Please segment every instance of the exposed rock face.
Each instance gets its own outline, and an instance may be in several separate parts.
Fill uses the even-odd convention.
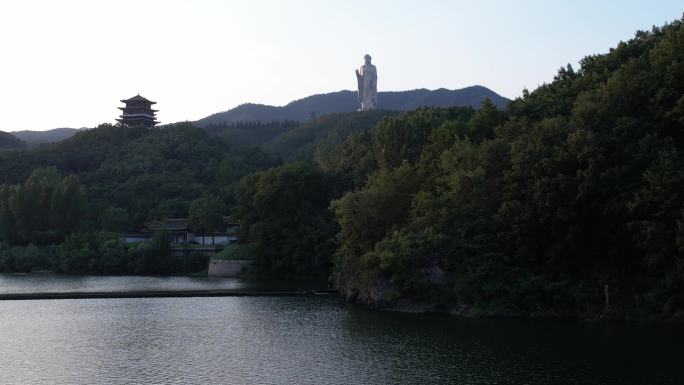
[[[446,274],[442,268],[436,264],[429,267],[421,269],[420,274],[424,283],[431,286],[435,284],[435,286],[444,284],[446,279]]]
[[[441,303],[432,301],[426,297],[419,297],[408,296],[399,288],[393,285],[388,278],[377,279],[371,286],[363,285],[358,282],[349,282],[338,276],[337,282],[340,292],[347,302],[365,305],[377,309],[383,310],[416,313],[445,313],[459,315],[464,315],[469,309],[469,305],[457,303]],[[418,270],[417,278],[420,286],[424,288],[426,292],[434,291],[439,292],[453,286],[454,280],[453,273],[444,270],[441,264],[443,261],[439,258],[427,258],[427,266]]]
[[[344,297],[347,302],[362,304],[375,308],[383,308],[392,304],[392,298],[396,298],[397,292],[386,279],[382,279],[375,282],[373,286],[367,290],[362,290],[352,284],[338,282],[340,292]]]

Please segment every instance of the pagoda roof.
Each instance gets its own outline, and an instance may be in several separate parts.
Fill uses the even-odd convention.
[[[137,94],[137,95],[128,99],[122,100],[120,101],[124,103],[129,102],[146,102],[152,104],[156,104],[156,102],[152,101],[149,100],[143,97],[139,94]]]
[[[116,107],[119,109],[123,111],[133,110],[137,110],[141,108],[133,107]],[[159,110],[153,109],[149,109],[149,111],[156,112],[160,111]]]
[[[159,230],[164,229],[171,231],[182,231],[188,229],[188,219],[184,218],[171,218],[173,219],[154,220],[145,224],[142,230],[143,233],[147,233],[154,232]]]
[[[135,117],[131,118],[125,117],[127,118],[119,118],[115,119],[116,121],[129,125],[143,124],[146,125],[155,125],[161,123],[158,121],[154,120],[154,118],[144,117]]]
[[[148,119],[154,120],[157,118],[153,115],[143,114],[128,114],[126,115],[119,115],[119,118],[124,119],[132,120],[139,119],[143,119],[147,118]]]

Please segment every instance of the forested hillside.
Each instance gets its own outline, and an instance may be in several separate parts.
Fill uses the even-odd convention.
[[[223,195],[231,184],[247,173],[273,166],[277,162],[267,155],[255,149],[244,151],[233,151],[224,142],[216,140],[201,130],[185,122],[156,130],[150,130],[143,127],[125,127],[104,125],[78,134],[67,140],[25,152],[0,154],[0,183],[21,183],[28,178],[34,169],[51,166],[63,175],[76,175],[81,184],[85,185],[91,205],[97,205],[98,216],[111,210],[123,209],[129,218],[124,227],[127,231],[136,230],[145,220],[186,215],[191,201],[203,195]]]
[[[30,130],[16,131],[12,133],[13,135],[27,143],[28,147],[34,147],[40,145],[40,144],[57,142],[71,137],[80,131],[86,129],[64,128],[58,128],[42,131],[32,131]]]
[[[293,128],[277,136],[262,144],[261,148],[266,152],[285,161],[290,161],[300,159],[312,159],[317,148],[331,149],[345,140],[349,135],[365,131],[372,128],[386,117],[396,115],[397,112],[382,110],[332,114],[308,121]]]
[[[286,166],[243,179],[237,193],[237,209],[245,215],[246,240],[257,245],[280,244],[278,253],[270,253],[271,265],[292,272],[292,267],[279,265],[295,252],[295,246],[271,234],[265,235],[256,230],[293,216],[282,201],[283,210],[264,211],[261,206],[275,198],[291,201],[294,207],[310,201],[300,185],[310,179],[311,189],[319,189],[322,177],[337,181],[325,183],[335,217],[330,219],[310,206],[297,213],[297,223],[307,223],[301,216],[311,217],[317,231],[294,232],[288,236],[331,240],[335,231],[324,222],[338,227],[335,252],[324,241],[311,264],[321,266],[321,255],[330,258],[334,279],[349,300],[384,307],[399,307],[408,303],[436,304],[431,309],[467,311],[471,314],[607,315],[623,317],[656,314],[671,316],[684,313],[684,90],[684,23],[677,22],[642,33],[604,54],[584,58],[578,71],[569,66],[562,68],[553,81],[516,100],[503,111],[488,103],[478,112],[469,108],[421,109],[386,119],[367,133],[355,134],[332,150],[317,153],[319,176],[302,179],[296,186],[264,184],[264,180],[296,179],[315,174],[310,168]]]
[[[26,147],[26,143],[11,134],[6,132],[0,131],[0,150],[15,149],[21,149]]]
[[[468,118],[457,111],[421,110],[376,126],[368,146],[378,164],[363,187],[332,203],[340,228],[340,247],[336,255],[336,278],[349,297],[375,305],[410,296],[427,301],[469,304],[482,311],[590,313],[602,310],[666,313],[684,309],[684,107],[684,24],[679,20],[667,26],[643,32],[604,55],[586,56],[577,72],[569,66],[559,71],[554,81],[511,103],[505,113],[488,107]]]
[[[275,121],[264,123],[257,121],[242,121],[230,124],[224,123],[211,125],[204,127],[205,131],[212,135],[218,136],[231,146],[235,148],[240,148],[244,149],[252,147],[258,147],[271,140],[299,126],[300,122],[290,121]]]
[[[142,127],[128,127],[104,125],[78,134],[69,139],[30,150],[0,153],[0,243],[18,246],[31,245],[26,249],[0,249],[0,270],[23,271],[37,266],[73,273],[131,273],[158,274],[183,272],[189,265],[202,270],[201,259],[189,264],[169,257],[163,246],[165,241],[159,240],[153,250],[127,249],[118,242],[121,231],[138,232],[144,222],[155,219],[189,216],[193,202],[206,200],[232,203],[233,186],[242,176],[277,164],[275,160],[258,150],[234,151],[227,145],[187,122],[153,130]],[[223,203],[217,206],[222,216],[229,213]],[[61,249],[55,251],[44,247],[61,244]]]
[[[375,110],[375,111],[340,113],[327,115],[309,120],[303,123],[288,121],[274,121],[269,123],[253,122],[243,122],[228,124],[211,125],[204,128],[208,133],[220,137],[233,148],[246,150],[252,147],[258,147],[265,152],[277,158],[287,161],[313,159],[317,148],[331,149],[345,140],[349,135],[370,129],[387,116],[397,115],[397,111]]]

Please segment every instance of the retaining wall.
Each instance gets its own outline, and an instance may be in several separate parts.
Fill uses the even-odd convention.
[[[235,277],[252,261],[246,260],[222,260],[210,259],[208,267],[208,276],[229,277]]]

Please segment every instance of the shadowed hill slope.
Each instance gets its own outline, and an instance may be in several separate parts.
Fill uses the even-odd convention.
[[[10,133],[5,133],[7,132],[0,131],[0,150],[15,149],[21,149],[26,147],[26,143],[16,137]]]
[[[83,129],[69,128],[56,128],[51,130],[41,131],[37,131],[27,130],[12,132],[13,135],[18,138],[27,143],[28,147],[33,147],[45,143],[57,142],[71,137]]]

